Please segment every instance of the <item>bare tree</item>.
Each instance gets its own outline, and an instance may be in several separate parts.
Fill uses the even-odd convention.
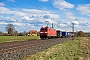
[[[13,24],[8,24],[7,26],[6,24],[6,28],[5,26],[6,30],[10,36],[14,34],[12,33],[16,30],[15,29]]]
[[[23,36],[25,36],[27,32],[25,31],[21,33],[23,33]]]
[[[4,33],[0,31],[0,36],[4,35]]]
[[[18,31],[14,31],[14,36],[17,36],[18,35]]]

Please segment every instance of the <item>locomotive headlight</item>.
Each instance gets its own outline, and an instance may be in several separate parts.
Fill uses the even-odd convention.
[[[44,32],[39,32],[42,33]]]
[[[46,31],[45,33],[47,33]]]

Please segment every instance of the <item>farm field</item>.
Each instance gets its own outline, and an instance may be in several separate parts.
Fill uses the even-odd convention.
[[[80,38],[75,38],[74,40],[70,40],[60,44],[58,44],[47,49],[41,52],[28,56],[23,58],[22,60],[90,60],[90,38],[82,37],[78,37]]]
[[[39,36],[0,36],[0,43],[4,42],[8,42],[21,41],[34,39],[39,39]]]

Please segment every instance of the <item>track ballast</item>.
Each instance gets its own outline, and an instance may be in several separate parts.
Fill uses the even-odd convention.
[[[43,50],[50,47],[50,46],[60,43],[64,42],[68,40],[71,40],[71,38],[56,38],[58,39],[54,39],[40,40],[32,40],[24,41],[14,42],[0,43],[0,60],[21,60],[22,58],[22,57],[30,55]]]

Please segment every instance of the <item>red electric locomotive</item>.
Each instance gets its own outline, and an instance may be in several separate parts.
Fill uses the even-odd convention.
[[[43,39],[49,38],[53,38],[57,36],[56,30],[48,27],[47,26],[45,27],[41,27],[40,32],[40,38]]]

